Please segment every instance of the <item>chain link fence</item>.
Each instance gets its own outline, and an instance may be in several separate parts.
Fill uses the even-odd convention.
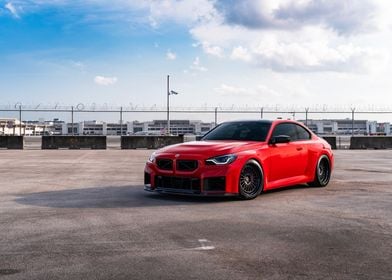
[[[224,121],[241,118],[242,119],[264,119],[287,118],[301,120],[307,125],[309,120],[314,119],[342,119],[351,120],[351,130],[354,135],[354,121],[359,119],[370,120],[375,120],[387,122],[392,118],[392,107],[371,105],[361,106],[338,106],[320,105],[319,104],[306,107],[298,105],[277,105],[253,106],[220,106],[212,107],[208,106],[192,107],[178,107],[172,106],[169,111],[171,120],[179,119],[186,120],[201,120],[217,124]],[[103,105],[79,103],[75,105],[69,105],[53,104],[45,105],[41,104],[35,105],[25,105],[21,103],[0,105],[0,119],[13,118],[20,120],[19,125],[15,125],[14,130],[17,130],[21,133],[22,122],[29,121],[44,120],[46,121],[56,119],[73,124],[77,122],[88,120],[99,120],[107,122],[114,122],[119,123],[122,127],[127,122],[131,122],[137,120],[148,121],[160,119],[165,120],[167,116],[167,107],[161,107],[156,105],[150,106],[144,106],[129,104],[126,106],[119,106],[104,104]]]

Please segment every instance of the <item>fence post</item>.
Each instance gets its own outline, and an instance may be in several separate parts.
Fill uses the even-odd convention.
[[[260,114],[261,119],[263,119],[263,107],[261,107]]]
[[[72,130],[71,135],[74,135],[74,106],[71,106],[71,128]]]
[[[309,108],[307,108],[309,107],[305,108],[305,125],[308,126],[308,116]]]
[[[21,105],[19,105],[19,123],[20,121],[19,126],[19,136],[22,136],[22,112]]]
[[[215,117],[215,126],[217,126],[217,117],[218,109],[219,108],[215,107],[215,113],[214,111]]]
[[[120,107],[120,135],[123,135],[123,107]]]
[[[352,114],[352,138],[354,135],[354,120],[355,108],[351,108]]]

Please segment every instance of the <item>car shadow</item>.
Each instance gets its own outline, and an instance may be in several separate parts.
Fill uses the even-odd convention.
[[[176,195],[172,195],[153,193],[149,193],[143,190],[143,186],[113,186],[95,187],[76,189],[52,191],[24,194],[14,200],[20,204],[44,207],[59,208],[123,208],[146,207],[181,205],[188,205],[204,203],[221,203],[239,200],[235,197],[196,197]]]
[[[124,208],[147,207],[183,205],[187,205],[209,203],[226,203],[241,200],[237,197],[203,197],[168,194],[162,194],[145,192],[142,186],[135,186],[130,185],[126,186],[115,186],[93,187],[76,189],[41,192],[21,195],[14,201],[20,204],[44,207],[59,208]],[[296,185],[294,186],[281,188],[263,192],[262,196],[267,196],[284,191],[309,188],[307,185]]]

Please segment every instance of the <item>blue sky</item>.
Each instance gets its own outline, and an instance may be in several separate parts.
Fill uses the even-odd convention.
[[[381,106],[392,103],[392,88],[390,59],[392,47],[392,17],[390,1],[374,0],[274,0],[159,0],[132,1],[128,0],[101,1],[97,0],[8,0],[0,2],[0,104],[5,105],[20,102],[24,104],[95,104],[165,106],[166,74],[172,76],[172,88],[182,94],[172,98],[173,106],[262,106],[274,104],[304,106],[317,104],[366,106],[372,104]]]

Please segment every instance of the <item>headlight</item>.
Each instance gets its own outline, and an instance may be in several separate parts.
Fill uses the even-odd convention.
[[[229,154],[227,155],[219,156],[211,158],[206,160],[206,164],[209,165],[224,165],[232,163],[237,157],[237,156],[233,154]]]
[[[156,153],[154,151],[150,156],[148,160],[149,162],[153,163],[156,157]]]

